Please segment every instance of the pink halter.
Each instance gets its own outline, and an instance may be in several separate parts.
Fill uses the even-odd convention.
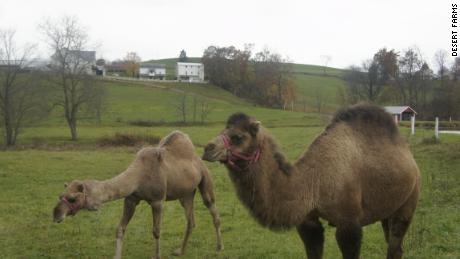
[[[86,204],[86,195],[84,196],[85,198],[84,203],[80,205],[78,204],[69,202],[66,197],[61,198],[62,203],[63,201],[69,208],[71,216],[72,215],[76,214],[79,210],[83,208],[84,204],[85,202]]]
[[[226,162],[229,166],[238,171],[242,171],[243,169],[238,166],[235,162],[239,160],[249,161],[249,164],[257,162],[260,158],[261,152],[260,148],[259,148],[250,155],[249,156],[238,152],[233,151],[232,146],[229,139],[227,135],[223,134],[221,137],[224,143],[224,145],[227,151],[227,160]]]

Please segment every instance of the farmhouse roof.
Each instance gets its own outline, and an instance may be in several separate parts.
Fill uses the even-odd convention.
[[[408,106],[386,106],[384,107],[386,111],[392,114],[402,114],[404,112],[408,112],[416,114],[418,113],[410,107]]]
[[[196,63],[182,62],[177,62],[177,65],[193,65],[200,66],[204,64],[201,63]]]
[[[141,64],[140,67],[143,68],[148,68],[152,69],[161,68],[166,68],[166,65],[165,64],[149,63],[143,63],[145,64]]]

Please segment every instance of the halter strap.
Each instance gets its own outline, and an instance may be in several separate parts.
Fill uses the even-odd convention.
[[[259,148],[250,155],[248,155],[234,151],[229,138],[227,135],[223,134],[222,133],[221,137],[224,143],[224,145],[227,151],[227,160],[226,162],[229,166],[238,171],[242,171],[244,169],[240,167],[234,162],[241,160],[247,161],[250,163],[249,164],[257,162],[260,158],[261,152],[260,148]]]
[[[83,204],[79,205],[79,204],[69,202],[66,197],[62,197],[61,200],[63,202],[67,205],[69,209],[71,214],[73,215],[81,209],[82,209],[84,205],[86,202],[86,196],[84,193],[84,200]]]

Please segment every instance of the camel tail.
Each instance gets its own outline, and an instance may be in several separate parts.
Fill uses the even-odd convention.
[[[395,137],[399,135],[399,132],[396,124],[392,116],[381,107],[375,105],[369,104],[359,104],[349,107],[345,108],[338,111],[332,121],[331,126],[337,123],[341,122],[345,122],[353,126],[362,126],[363,122],[367,126],[371,126],[382,128],[387,132],[390,137]]]
[[[198,186],[201,195],[204,203],[206,207],[209,207],[215,203],[214,185],[211,177],[210,172],[203,162],[201,171],[202,173],[202,177],[201,181]]]

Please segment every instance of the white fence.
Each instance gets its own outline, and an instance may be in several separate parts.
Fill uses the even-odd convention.
[[[439,119],[437,116],[435,119],[434,135],[436,139],[439,139],[439,134],[459,134],[460,136],[460,130],[439,130]],[[415,133],[415,116],[412,116],[411,119],[411,134],[414,135]]]

